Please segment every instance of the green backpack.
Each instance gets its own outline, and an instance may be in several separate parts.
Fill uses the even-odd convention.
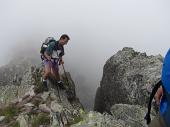
[[[41,50],[40,51],[41,55],[44,55],[44,53],[46,49],[50,43],[56,41],[53,37],[49,37],[45,40],[46,41],[42,43]]]

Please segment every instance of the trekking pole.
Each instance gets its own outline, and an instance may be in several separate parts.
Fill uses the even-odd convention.
[[[62,101],[60,95],[58,86],[57,85],[57,89],[59,100],[62,104]]]
[[[62,65],[64,72],[67,82],[68,86],[69,85],[69,81],[66,73],[64,65],[62,63]],[[74,106],[70,103],[73,108],[74,110]],[[67,122],[68,120],[66,116]],[[65,112],[64,113],[65,115]],[[69,122],[68,121],[68,123],[69,123]]]
[[[64,65],[62,63],[62,65],[64,72],[67,82],[68,86],[69,85],[69,81],[66,73]]]

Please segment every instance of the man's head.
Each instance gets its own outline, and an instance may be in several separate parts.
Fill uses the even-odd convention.
[[[67,44],[70,39],[68,35],[64,34],[60,37],[59,42],[62,46],[63,45]]]

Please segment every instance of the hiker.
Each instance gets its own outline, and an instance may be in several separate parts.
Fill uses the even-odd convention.
[[[161,84],[158,84],[159,88],[158,88],[156,93],[155,96],[156,103],[160,106],[159,113],[151,122],[149,125],[149,127],[170,127],[170,48],[166,55],[164,59],[162,70],[162,72],[161,81],[159,83]],[[149,118],[148,115],[147,118]]]
[[[60,88],[64,89],[63,83],[60,79],[59,70],[59,65],[64,64],[64,62],[62,58],[62,57],[64,54],[64,45],[66,45],[70,39],[68,35],[64,34],[63,34],[57,42],[54,38],[50,37],[48,37],[45,42],[46,43],[47,43],[46,47],[44,49],[43,45],[40,52],[41,52],[41,57],[43,61],[44,68],[43,79],[43,84],[45,91],[48,91],[47,80],[49,76],[51,76],[56,80],[57,86],[58,84]]]

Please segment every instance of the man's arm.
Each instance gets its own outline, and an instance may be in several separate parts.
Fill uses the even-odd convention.
[[[59,55],[59,65],[64,64],[63,58],[64,54],[64,47],[62,47],[62,50],[60,51],[62,51]]]
[[[156,94],[155,95],[155,100],[157,105],[159,105],[163,95],[163,89],[161,85],[159,89],[158,89]]]
[[[48,46],[44,54],[45,57],[49,60],[51,60],[51,56],[53,52],[55,44],[54,42],[51,42]]]
[[[51,60],[51,55],[48,55],[47,52],[44,52],[44,55],[47,60]]]

